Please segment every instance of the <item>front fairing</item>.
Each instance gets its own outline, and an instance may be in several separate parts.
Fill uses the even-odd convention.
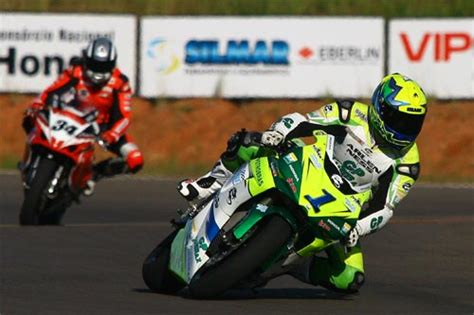
[[[59,154],[66,156],[78,164],[80,154],[85,151],[93,149],[93,144],[98,133],[99,129],[92,112],[85,112],[77,110],[71,107],[65,107],[63,108],[51,108],[41,111],[36,120],[36,127],[33,132],[33,136],[29,138],[30,145],[39,145]]]
[[[370,189],[359,193],[352,190],[349,184],[341,175],[332,160],[332,156],[334,145],[334,137],[322,133],[315,136],[316,143],[296,148],[287,154],[280,157],[270,157],[269,161],[272,170],[276,170],[274,180],[278,189],[299,205],[315,228],[316,234],[324,238],[337,240],[345,236],[354,225],[359,217],[362,207],[369,199],[371,195]]]

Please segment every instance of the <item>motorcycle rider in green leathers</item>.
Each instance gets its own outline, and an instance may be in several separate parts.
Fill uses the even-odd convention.
[[[307,283],[318,285],[337,291],[350,293],[358,291],[364,282],[363,258],[359,238],[377,231],[387,224],[400,201],[405,197],[417,179],[420,171],[419,154],[415,140],[421,130],[427,110],[427,100],[424,92],[416,82],[400,74],[396,73],[387,76],[382,80],[373,93],[371,106],[351,100],[336,101],[306,115],[295,113],[285,115],[271,126],[269,130],[262,133],[260,148],[277,146],[288,140],[312,135],[314,130],[322,130],[335,136],[334,155],[339,172],[355,191],[360,192],[370,187],[374,197],[366,204],[356,225],[349,233],[345,241],[326,248],[327,257],[314,256],[302,264],[297,265],[289,272],[293,276]],[[242,131],[235,134],[229,139],[227,149],[210,172],[195,180],[185,180],[179,183],[178,191],[194,208],[217,191],[241,164],[268,151],[259,149],[258,144],[251,140],[248,132]]]

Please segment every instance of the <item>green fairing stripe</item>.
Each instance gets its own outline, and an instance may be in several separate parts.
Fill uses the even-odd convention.
[[[234,236],[238,239],[240,239],[256,224],[265,216],[277,214],[284,218],[296,231],[297,224],[294,218],[290,215],[286,209],[276,206],[269,206],[261,204],[258,204],[251,208],[247,215],[236,227],[233,232]]]
[[[177,234],[172,243],[170,255],[169,270],[173,272],[185,282],[187,282],[186,263],[186,249],[185,245],[186,237],[185,229],[183,227]]]

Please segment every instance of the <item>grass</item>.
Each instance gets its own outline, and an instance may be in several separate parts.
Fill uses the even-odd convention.
[[[308,16],[335,15],[344,15],[383,16],[387,18],[396,17],[471,17],[474,10],[474,1],[469,0],[376,0],[240,0],[143,0],[47,0],[17,0],[13,1],[0,1],[0,10],[7,11],[54,12],[84,12],[107,13],[126,13],[140,15],[301,15]]]
[[[20,160],[17,155],[4,155],[0,161],[0,169],[16,169],[17,167],[17,165]]]

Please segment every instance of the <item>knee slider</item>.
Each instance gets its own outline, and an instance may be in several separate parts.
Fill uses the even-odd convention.
[[[135,173],[137,172],[142,168],[144,163],[144,159],[142,153],[137,149],[136,149],[129,152],[126,159],[128,167],[130,172]]]
[[[356,272],[354,276],[354,277],[353,281],[349,284],[348,289],[351,292],[357,292],[361,288],[365,281],[365,277],[363,273],[359,272]]]
[[[358,270],[349,266],[346,266],[346,269],[340,274],[336,277],[332,277],[331,282],[333,287],[332,289],[337,292],[346,293],[353,293],[357,292],[362,286],[365,280],[364,274]]]

